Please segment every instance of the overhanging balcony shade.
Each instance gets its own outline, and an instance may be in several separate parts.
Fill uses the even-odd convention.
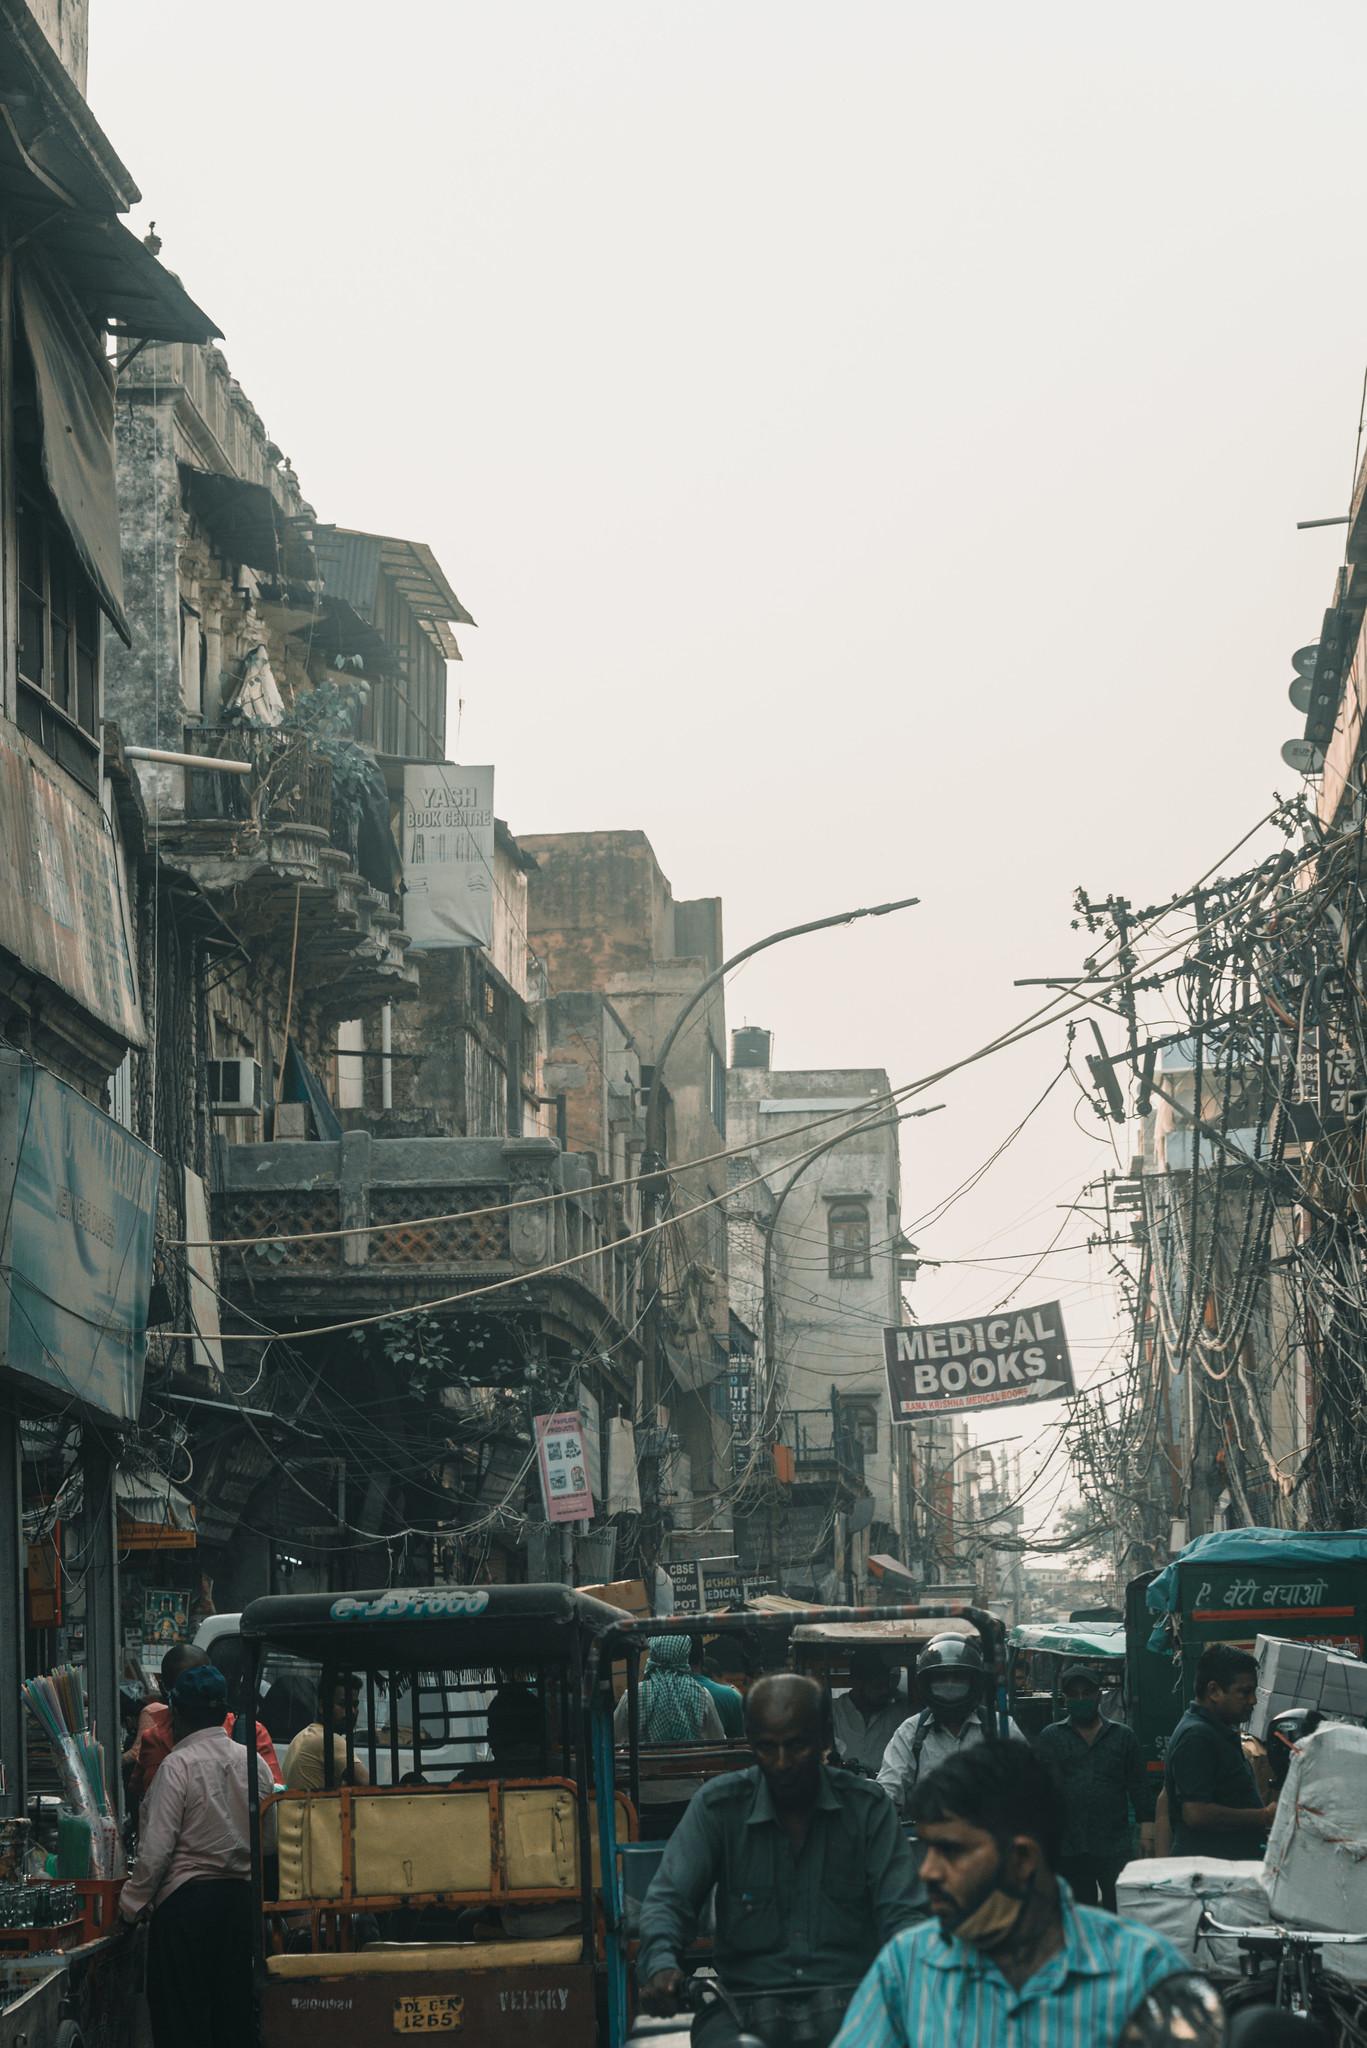
[[[34,368],[42,435],[42,467],[52,499],[102,607],[126,644],[131,644],[131,632],[123,609],[123,575],[114,453],[113,375],[68,297],[45,267],[30,259],[16,266],[16,280],[19,314]]]
[[[186,1496],[162,1475],[134,1474],[120,1470],[115,1475],[115,1496],[119,1520],[135,1524],[159,1527],[178,1532],[193,1532],[195,1528],[194,1510]]]
[[[313,583],[317,576],[317,564],[311,545],[291,524],[267,486],[181,463],[179,469],[187,501],[225,557],[281,583]]]
[[[12,6],[0,6],[0,213],[12,239],[36,245],[57,266],[77,301],[92,320],[132,339],[206,342],[221,332],[166,268],[116,216],[139,196],[57,65],[59,79],[76,106],[56,104],[62,93],[52,79],[40,79],[27,54],[19,53],[9,25]],[[94,157],[103,152],[104,164],[97,170]]]
[[[333,660],[340,656],[359,655],[369,676],[396,678],[403,672],[381,633],[366,621],[350,602],[324,592],[319,602],[316,616],[308,625],[296,629],[293,637],[326,659]]]

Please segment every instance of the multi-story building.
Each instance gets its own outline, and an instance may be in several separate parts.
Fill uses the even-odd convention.
[[[5,564],[0,612],[0,1370],[0,1805],[23,1811],[26,1764],[18,1676],[64,1656],[82,1663],[100,1730],[118,1730],[117,1463],[137,1420],[143,1378],[159,1160],[128,1130],[124,1064],[147,1041],[129,877],[138,857],[139,819],[105,722],[103,658],[107,636],[128,637],[132,602],[120,562],[113,426],[116,392],[136,350],[157,338],[205,342],[217,330],[119,218],[140,195],[83,101],[86,8],[76,0],[0,0],[0,97],[4,106],[0,219],[0,553]]]
[[[903,1558],[908,1522],[906,1434],[889,1423],[882,1332],[901,1321],[901,1286],[912,1254],[901,1233],[899,1123],[886,1073],[872,1069],[784,1070],[774,1067],[771,1033],[751,1028],[735,1032],[728,1084],[728,1126],[733,1147],[729,1206],[733,1298],[759,1335],[751,1463],[764,1477],[757,1507],[743,1517],[756,1567],[774,1570],[795,1592],[866,1594],[869,1556]]]
[[[152,1043],[135,1068],[133,1096],[167,1163],[162,1219],[170,1317],[154,1342],[148,1425],[186,1450],[202,1574],[220,1607],[271,1587],[356,1584],[401,1568],[421,1578],[523,1575],[532,1544],[542,1573],[574,1567],[545,1537],[530,1447],[532,1415],[575,1405],[606,1425],[634,1401],[636,1262],[611,1246],[626,1230],[619,1207],[595,1190],[613,1135],[603,1130],[590,1158],[562,1152],[542,1082],[544,976],[526,941],[528,857],[502,822],[491,829],[488,940],[418,948],[405,927],[399,840],[405,769],[444,761],[447,667],[468,614],[424,543],[320,524],[285,459],[215,350],[184,347],[149,350],[134,367],[118,429],[125,560],[139,596],[133,642],[110,672],[122,732],[136,746],[149,852],[139,923]]]
[[[630,1044],[647,1097],[653,1082],[659,1107],[660,1159],[647,1164],[668,1169],[667,1227],[645,1240],[641,1261],[646,1374],[639,1416],[647,1545],[669,1536],[668,1556],[729,1556],[729,1367],[731,1345],[725,1213],[727,1127],[724,998],[719,982],[698,1000],[659,1073],[655,1065],[671,1027],[723,960],[720,900],[677,901],[646,837],[638,830],[526,836],[521,845],[536,864],[529,877],[529,936],[548,976],[553,1015],[579,991],[594,992],[614,1022],[600,1052],[589,1033],[560,1044],[572,1067],[587,1063],[582,1096],[601,1089],[603,1103],[611,1103],[619,1057],[612,1049],[618,1030]],[[651,1501],[662,1518],[651,1530]]]

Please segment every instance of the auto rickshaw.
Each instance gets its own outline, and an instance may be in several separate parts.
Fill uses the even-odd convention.
[[[517,1585],[275,1597],[253,1602],[241,1619],[245,1655],[241,1725],[250,1729],[259,1673],[268,1652],[284,1650],[319,1667],[324,1787],[260,1799],[251,1773],[250,1825],[263,2048],[354,2048],[394,2034],[466,2033],[472,2040],[579,2048],[625,2040],[625,1981],[615,1900],[615,1845],[635,1838],[635,1810],[623,1794],[614,1795],[610,1717],[592,1712],[606,1646],[623,1621],[620,1611],[559,1586]],[[516,1683],[540,1702],[541,1753],[501,1774],[497,1762],[469,1765],[443,1780],[429,1774],[446,1743],[432,1739],[433,1702]],[[363,1696],[356,1727],[333,1725],[333,1687],[356,1676]],[[381,1694],[410,1703],[387,1716],[391,1783],[380,1783]]]
[[[880,1650],[889,1666],[907,1673],[906,1697],[908,1714],[916,1709],[914,1673],[918,1655],[928,1642],[940,1634],[980,1635],[990,1667],[996,1665],[999,1631],[978,1629],[964,1608],[933,1607],[906,1611],[907,1619],[843,1623],[799,1622],[791,1631],[793,1668],[821,1679],[834,1692],[849,1686],[851,1658],[860,1650]],[[983,1614],[983,1620],[990,1624],[993,1617]]]
[[[652,1634],[715,1635],[754,1626],[744,1613],[641,1620],[559,1584],[405,1589],[265,1598],[246,1608],[239,1625],[244,1651],[238,1727],[249,1732],[262,1668],[282,1651],[320,1671],[323,1787],[262,1796],[250,1772],[249,1811],[262,2048],[370,2048],[377,2036],[467,2032],[472,2040],[497,2044],[516,2036],[521,2048],[625,2048],[630,2022],[628,1973],[635,1933],[623,1900],[641,1897],[664,1845],[638,1841],[638,1802],[648,1781],[639,1736],[638,1670]],[[450,1770],[453,1711],[466,1744],[476,1741],[475,1709],[449,1706],[516,1684],[538,1702],[539,1752],[505,1768],[497,1757]],[[661,1755],[669,1769],[696,1782],[751,1761],[745,1744],[677,1745]],[[785,1627],[906,1620],[909,1609],[796,1609]],[[354,1725],[333,1723],[333,1693],[355,1678],[361,1698]],[[620,1665],[629,1701],[626,1744],[614,1741],[615,1674]],[[389,1782],[381,1782],[381,1748],[389,1743]]]
[[[1061,1678],[1067,1669],[1081,1663],[1094,1670],[1101,1681],[1107,1709],[1116,1718],[1125,1719],[1125,1624],[1091,1620],[1024,1624],[1012,1628],[1007,1637],[1007,1685],[1011,1715],[1024,1736],[1032,1741],[1048,1724],[1061,1717]]]
[[[1256,1527],[1216,1532],[1193,1540],[1161,1571],[1147,1573],[1130,1582],[1125,1592],[1128,1712],[1152,1780],[1161,1780],[1167,1743],[1193,1693],[1197,1660],[1207,1644],[1224,1641],[1253,1652],[1259,1634],[1334,1646],[1360,1656],[1367,1650],[1367,1530],[1296,1531]]]

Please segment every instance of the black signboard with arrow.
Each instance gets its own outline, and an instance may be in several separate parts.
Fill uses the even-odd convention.
[[[1059,1303],[1012,1310],[969,1322],[902,1326],[885,1330],[885,1352],[892,1417],[895,1422],[908,1422],[922,1417],[1068,1398],[1075,1391],[1070,1356]]]

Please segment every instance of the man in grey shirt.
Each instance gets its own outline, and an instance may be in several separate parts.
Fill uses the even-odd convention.
[[[800,2021],[803,2041],[822,2048],[834,2037],[850,1997],[884,1942],[917,1917],[914,1867],[893,1806],[877,1786],[823,1764],[831,1733],[824,1691],[810,1678],[781,1673],[758,1681],[746,1698],[746,1726],[756,1764],[710,1781],[696,1794],[669,1843],[642,1907],[637,1971],[643,2008],[656,2014],[676,2011],[687,1952],[710,1894],[717,1890],[714,1967],[747,2027],[771,2048],[788,2048]],[[703,2015],[693,2031],[697,2048],[724,2048],[736,2038],[735,2022],[720,2006]]]
[[[897,1672],[878,1650],[864,1649],[854,1652],[850,1665],[851,1682],[848,1690],[833,1696],[833,1722],[836,1748],[841,1762],[847,1767],[876,1778],[888,1743],[907,1716],[907,1701],[896,1693]]]

